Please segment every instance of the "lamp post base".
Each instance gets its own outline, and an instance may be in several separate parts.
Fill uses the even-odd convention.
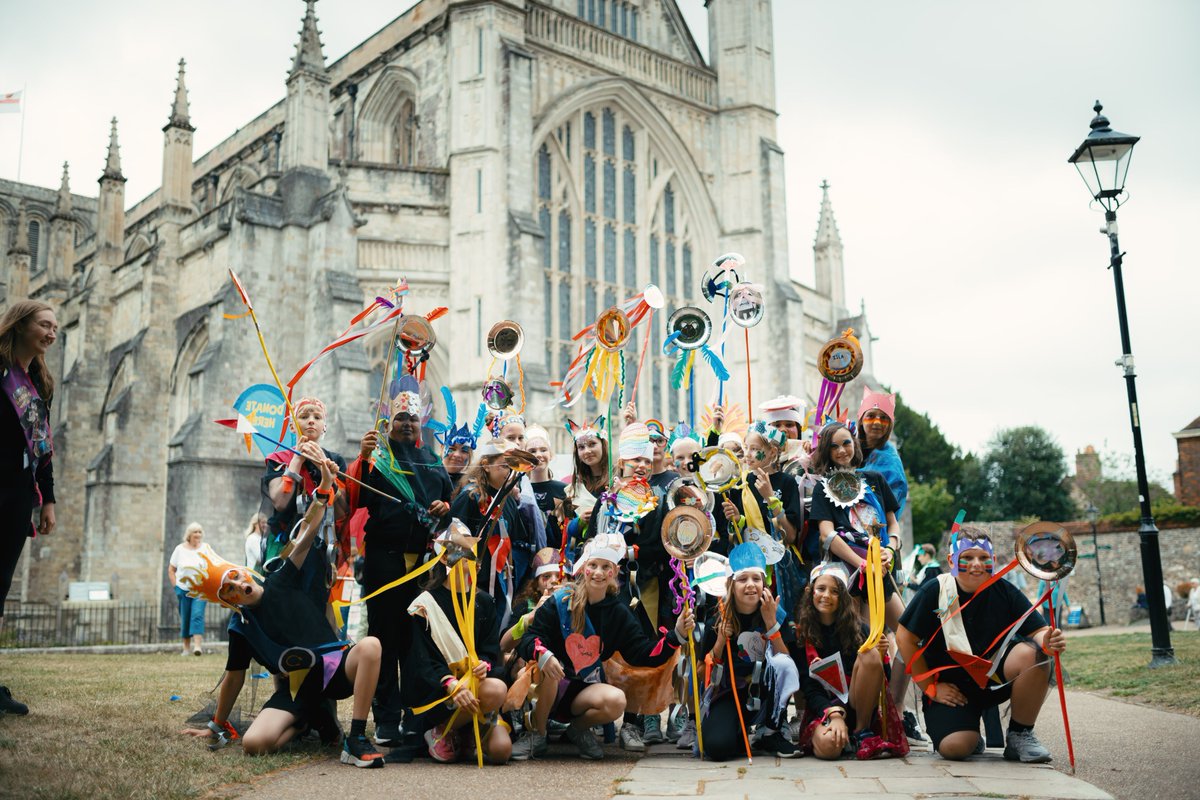
[[[1178,661],[1174,654],[1173,648],[1159,649],[1161,648],[1152,648],[1152,659],[1149,665],[1149,669],[1157,669],[1157,668],[1177,665]]]

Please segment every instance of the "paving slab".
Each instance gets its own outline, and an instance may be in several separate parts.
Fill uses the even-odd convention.
[[[898,769],[895,774],[882,776],[877,779],[883,786],[886,791],[897,793],[940,795],[976,794],[980,791],[965,779],[950,776],[934,777],[907,777],[902,769]]]
[[[825,778],[803,779],[799,783],[803,794],[807,796],[819,796],[836,795],[840,797],[843,793],[877,794],[883,791],[883,787],[877,779],[871,778]]]
[[[965,779],[982,794],[1003,794],[1031,798],[1052,798],[1056,800],[1112,800],[1111,795],[1104,791],[1085,782],[1053,770],[1041,772],[1037,777],[1024,778],[1004,777],[974,777]]]

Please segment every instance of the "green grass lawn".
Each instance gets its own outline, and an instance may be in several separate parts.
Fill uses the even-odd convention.
[[[1150,635],[1141,633],[1087,636],[1069,636],[1067,652],[1063,655],[1063,664],[1069,675],[1069,688],[1096,691],[1173,711],[1200,717],[1200,633],[1194,630],[1183,632],[1172,632],[1172,642],[1179,665],[1151,670],[1147,668],[1150,658]]]
[[[118,798],[125,800],[192,798],[212,792],[215,798],[226,794],[219,787],[250,782],[257,776],[307,761],[336,757],[336,753],[305,744],[297,751],[249,759],[236,746],[211,754],[204,741],[180,734],[186,720],[205,705],[224,668],[224,654],[185,659],[173,654],[20,656],[0,653],[0,681],[32,709],[27,717],[0,716],[0,796],[65,799]],[[259,682],[258,705],[271,693],[269,679]],[[242,697],[248,706],[251,682],[248,678]],[[7,790],[20,788],[17,794],[9,795]]]

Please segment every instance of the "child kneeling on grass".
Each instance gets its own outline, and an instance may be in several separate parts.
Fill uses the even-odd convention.
[[[263,579],[246,569],[223,561],[215,563],[209,560],[180,577],[194,595],[223,604],[241,615],[241,635],[255,659],[276,673],[287,673],[288,685],[278,689],[265,705],[242,739],[243,751],[250,756],[278,752],[327,702],[354,696],[351,729],[343,740],[341,762],[359,767],[384,767],[384,760],[365,736],[366,718],[379,676],[381,653],[379,640],[369,636],[352,645],[343,641],[305,589],[301,571],[326,507],[332,503],[336,464],[315,450],[309,458],[320,466],[321,480],[291,551],[280,568]],[[232,644],[229,666],[244,668],[228,671],[226,678],[231,696],[226,698],[227,687],[223,683],[221,697],[230,707],[241,682],[230,678],[243,677],[246,663],[234,664]],[[211,727],[229,732],[229,725],[215,720]]]

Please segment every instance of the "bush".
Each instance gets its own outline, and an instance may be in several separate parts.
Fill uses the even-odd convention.
[[[1157,523],[1178,523],[1188,526],[1200,526],[1200,507],[1183,506],[1170,501],[1152,505],[1152,512]],[[1140,509],[1134,509],[1123,512],[1100,517],[1099,521],[1116,527],[1135,526],[1139,524],[1141,519]]]

